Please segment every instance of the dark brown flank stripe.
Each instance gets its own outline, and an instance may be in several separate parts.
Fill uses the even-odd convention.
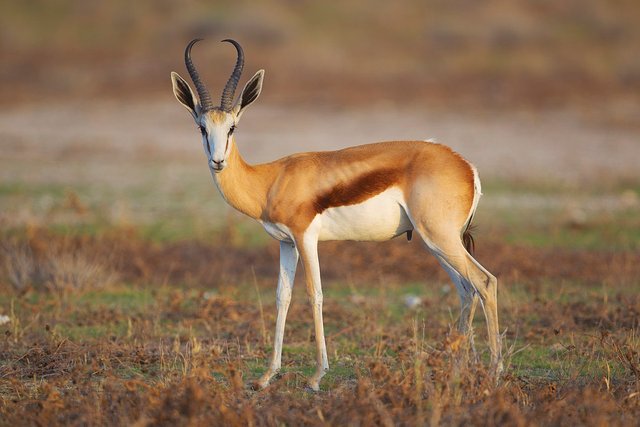
[[[382,192],[393,185],[399,183],[402,176],[402,170],[398,169],[381,169],[363,175],[352,181],[340,183],[328,191],[319,195],[314,202],[314,207],[317,214],[321,213],[328,208],[335,207],[358,204]]]

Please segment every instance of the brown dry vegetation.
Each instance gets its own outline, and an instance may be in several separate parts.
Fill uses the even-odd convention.
[[[88,276],[83,287],[60,288],[43,286],[40,278],[23,275],[23,285],[11,292],[6,268],[2,280],[5,298],[11,294],[11,322],[6,326],[1,348],[1,412],[4,424],[63,425],[217,425],[455,424],[492,425],[629,424],[640,415],[640,348],[638,338],[640,300],[636,291],[640,268],[637,251],[578,251],[505,245],[502,238],[486,238],[481,241],[479,258],[492,266],[500,281],[502,325],[506,325],[507,371],[497,388],[482,361],[466,366],[457,364],[462,339],[451,330],[458,304],[441,270],[419,245],[398,239],[384,244],[328,243],[321,246],[326,293],[325,314],[332,369],[318,394],[304,391],[305,376],[312,371],[313,347],[308,308],[299,291],[290,311],[284,351],[284,372],[267,391],[255,392],[248,386],[265,367],[274,320],[273,283],[277,273],[276,245],[254,249],[226,244],[214,245],[188,241],[161,244],[139,239],[129,231],[116,231],[100,237],[66,237],[43,230],[32,230],[26,235],[5,238],[5,255],[18,247],[31,266],[49,262],[53,250],[57,257],[68,255],[99,261],[104,272],[117,271],[124,285],[106,285],[103,276]],[[407,284],[417,282],[426,294],[417,310],[410,310],[400,303]],[[483,323],[477,319],[478,347],[484,357]],[[255,293],[254,279],[266,302],[265,311]]]
[[[10,103],[20,99],[34,101],[101,97],[134,99],[143,95],[167,93],[169,70],[184,71],[181,52],[189,38],[206,35],[211,41],[233,36],[242,42],[247,50],[248,70],[267,69],[270,91],[262,95],[269,100],[319,105],[369,104],[382,101],[434,106],[488,108],[536,107],[544,109],[580,105],[586,109],[632,125],[640,91],[640,65],[636,53],[640,45],[640,8],[636,1],[571,0],[556,2],[494,0],[490,2],[405,0],[393,2],[350,0],[336,4],[308,1],[201,2],[129,2],[121,0],[106,3],[71,0],[52,2],[39,0],[30,2],[0,2],[2,9],[0,40],[3,81],[0,85],[0,103]],[[211,43],[198,49],[197,64],[208,64],[205,81],[218,88],[229,70],[211,64],[231,63],[234,50]]]
[[[575,425],[634,425],[640,417],[640,183],[638,172],[640,95],[640,4],[637,0],[499,1],[250,1],[22,1],[0,3],[0,425]],[[234,59],[231,47],[213,42],[230,36],[241,41],[247,54],[246,74],[265,67],[267,76],[261,100],[244,118],[238,144],[249,161],[267,161],[295,151],[334,149],[377,140],[438,138],[474,162],[483,178],[484,195],[478,213],[477,258],[499,278],[499,314],[504,337],[505,373],[498,385],[488,374],[484,320],[479,312],[474,323],[478,356],[467,365],[459,362],[464,340],[455,333],[459,299],[444,272],[418,242],[399,239],[384,243],[322,243],[320,249],[330,370],[317,394],[305,390],[305,380],[313,372],[314,349],[310,310],[298,283],[288,318],[282,372],[268,389],[258,392],[249,387],[264,372],[272,343],[278,248],[262,231],[226,211],[211,184],[192,122],[170,94],[169,71],[183,71],[182,52],[190,37],[207,36],[193,56],[213,94],[223,85]]]

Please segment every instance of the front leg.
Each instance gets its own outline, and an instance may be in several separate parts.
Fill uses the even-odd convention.
[[[323,325],[322,311],[323,297],[317,248],[318,240],[314,234],[307,232],[300,239],[296,239],[302,260],[305,272],[307,294],[312,305],[317,353],[317,365],[315,374],[309,380],[309,387],[315,391],[319,391],[319,385],[321,379],[329,368]]]
[[[281,357],[284,332],[287,314],[291,299],[296,269],[299,257],[298,251],[292,242],[280,241],[280,269],[276,296],[277,314],[276,327],[273,352],[270,364],[266,373],[258,380],[257,385],[260,388],[265,388],[268,384],[270,380],[279,370],[281,366]]]

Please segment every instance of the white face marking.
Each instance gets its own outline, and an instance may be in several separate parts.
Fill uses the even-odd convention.
[[[203,147],[211,170],[216,173],[221,172],[227,164],[228,154],[229,156],[232,135],[231,131],[235,126],[236,122],[233,113],[222,113],[224,121],[214,121],[209,114],[203,114],[197,122],[201,130],[204,130],[202,137]]]
[[[392,187],[373,197],[359,204],[329,208],[321,214],[316,216],[308,228],[314,229],[320,241],[329,240],[383,241],[388,240],[410,230],[413,230],[413,226],[407,214],[403,193],[398,187]]]

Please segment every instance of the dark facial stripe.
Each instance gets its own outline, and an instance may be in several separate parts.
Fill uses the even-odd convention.
[[[212,154],[211,155],[210,145],[208,140],[208,136],[206,135],[204,135],[205,139],[205,143],[206,151],[208,155],[209,158],[211,158]]]
[[[318,214],[331,207],[334,207],[358,204],[380,193],[399,182],[402,175],[400,169],[381,169],[364,174],[352,181],[345,183],[340,183],[330,190],[319,195],[314,202],[314,208]]]

